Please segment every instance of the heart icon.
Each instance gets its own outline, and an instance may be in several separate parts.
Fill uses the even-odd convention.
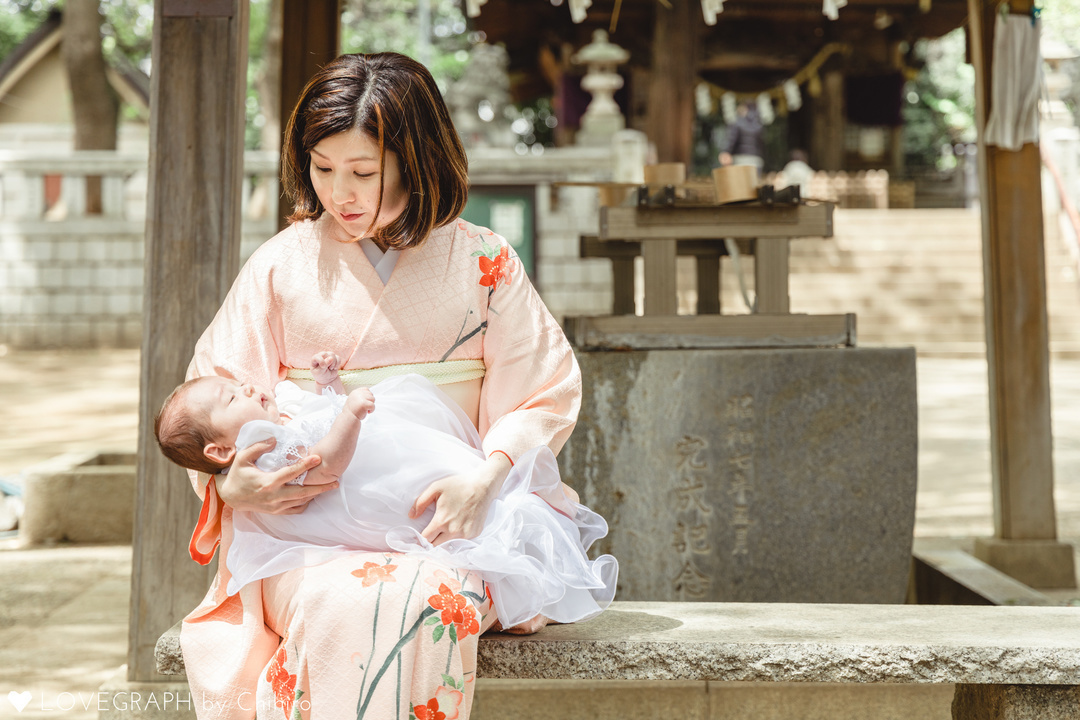
[[[31,699],[31,694],[28,690],[21,693],[10,691],[7,696],[9,701],[16,710],[21,713]]]

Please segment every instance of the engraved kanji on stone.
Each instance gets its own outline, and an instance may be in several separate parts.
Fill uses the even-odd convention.
[[[703,523],[689,528],[690,549],[695,553],[702,554],[709,554],[713,551],[709,542],[710,536],[708,524]]]
[[[749,527],[744,525],[735,527],[735,543],[732,552],[732,556],[748,555],[748,539]]]
[[[689,468],[687,469],[700,470],[707,469],[707,462],[697,458],[697,455],[708,448],[708,443],[702,438],[694,436],[686,435],[676,444],[676,448],[681,456],[678,466],[680,469]]]
[[[688,530],[685,524],[681,522],[678,522],[673,533],[674,537],[673,546],[676,551],[681,554],[686,552],[688,547]]]
[[[704,498],[705,488],[703,481],[696,477],[688,477],[686,483],[682,486],[675,489],[677,506],[680,511],[689,511],[696,510],[706,515],[712,515],[713,509]]]
[[[711,585],[711,579],[697,568],[691,562],[687,561],[682,566],[679,573],[673,580],[674,590],[682,592],[691,597],[698,598],[705,597]]]

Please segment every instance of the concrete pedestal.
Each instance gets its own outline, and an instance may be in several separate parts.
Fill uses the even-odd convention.
[[[135,454],[120,452],[87,452],[62,455],[28,469],[24,492],[25,509],[20,525],[20,544],[33,545],[61,542],[84,543],[129,543],[132,539],[135,486]]]
[[[565,481],[580,491],[583,500],[609,520],[611,532],[596,548],[620,559],[619,599],[625,600],[695,600],[769,602],[903,603],[909,575],[917,477],[917,421],[914,349],[833,349],[681,350],[576,353],[584,375],[583,404],[577,428],[559,458]]]
[[[1069,544],[1054,540],[1011,540],[995,538],[977,538],[975,542],[975,556],[980,560],[1030,587],[1044,589],[1077,588],[1073,547]]]

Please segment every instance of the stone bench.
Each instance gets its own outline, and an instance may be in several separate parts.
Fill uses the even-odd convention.
[[[601,616],[586,623],[549,627],[533,636],[488,635],[480,639],[477,675],[482,678],[612,680],[698,680],[759,683],[897,683],[956,684],[952,711],[954,720],[1051,720],[1080,718],[1080,609],[1064,607],[999,607],[888,605],[617,602]],[[172,675],[184,673],[177,625],[160,638],[155,651],[159,673]]]

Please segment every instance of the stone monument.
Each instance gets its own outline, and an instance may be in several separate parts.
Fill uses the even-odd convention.
[[[558,457],[565,481],[580,491],[583,501],[609,520],[610,535],[597,543],[599,552],[614,554],[620,562],[619,600],[875,603],[904,603],[909,573],[917,474],[917,421],[914,350],[877,348],[767,348],[606,351],[576,351],[584,377],[584,397],[577,428]]]

